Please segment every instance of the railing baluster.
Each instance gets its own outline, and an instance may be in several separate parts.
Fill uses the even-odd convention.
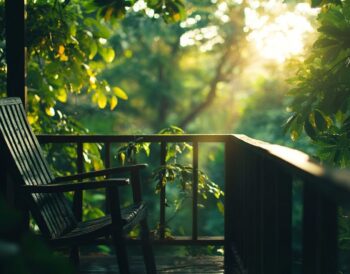
[[[104,160],[105,168],[110,168],[111,166],[111,144],[110,142],[106,142],[104,143],[105,151]],[[110,193],[107,188],[105,191],[105,211],[108,215],[110,212],[110,207],[107,205],[111,204],[109,203],[110,199],[109,194]]]
[[[253,205],[252,210],[252,221],[251,248],[252,260],[251,260],[253,264],[251,273],[263,273],[261,270],[261,233],[262,227],[260,210],[262,202],[261,191],[261,184],[259,171],[261,163],[261,156],[257,154],[251,154],[249,158],[247,174],[248,178],[248,182],[250,182],[252,189],[251,188],[250,203]]]
[[[277,236],[278,234],[277,243],[278,254],[277,261],[277,273],[286,273],[284,274],[292,273],[292,187],[293,177],[282,168],[275,167],[276,180],[275,184],[277,192],[276,202],[277,202],[276,210],[277,216]]]
[[[247,268],[253,273],[289,273],[291,268],[291,191],[292,175],[299,176],[306,181],[304,191],[303,238],[303,271],[307,274],[321,274],[336,273],[337,263],[337,207],[332,199],[341,205],[348,205],[349,193],[346,189],[350,182],[309,161],[305,155],[296,151],[296,157],[288,157],[294,155],[292,150],[267,144],[241,136],[193,135],[175,135],[171,136],[153,135],[145,135],[143,141],[161,144],[160,163],[163,167],[166,163],[167,143],[190,142],[194,145],[193,158],[193,176],[192,235],[188,237],[177,237],[173,240],[165,239],[166,211],[166,186],[160,186],[160,217],[159,228],[160,240],[154,240],[160,244],[225,244],[225,267],[226,273],[232,273],[239,265],[252,266]],[[198,145],[202,142],[210,142],[225,143],[225,242],[221,239],[216,240],[212,238],[207,240],[198,237],[198,213],[197,208],[198,196]],[[83,143],[104,143],[106,147],[105,163],[108,168],[110,157],[110,143],[127,142],[135,139],[135,136],[39,136],[44,143],[77,143],[77,162],[78,172],[83,172]],[[74,213],[81,219],[82,193],[76,193],[74,199]]]
[[[80,221],[82,220],[82,213],[83,199],[83,195],[82,191],[77,191],[74,193],[73,202],[73,209],[75,216],[79,222]],[[83,144],[82,142],[78,142],[77,145],[77,151],[76,149],[77,157],[77,171],[78,173],[82,173],[83,171]]]
[[[250,214],[251,209],[250,200],[250,185],[247,181],[246,175],[247,171],[247,155],[244,148],[240,148],[241,154],[239,159],[236,160],[241,161],[240,171],[238,171],[241,175],[240,180],[243,187],[243,208],[244,212],[242,215],[242,220],[243,224],[242,231],[243,247],[242,254],[242,258],[245,264],[245,266],[248,270],[249,264],[249,260],[250,238],[250,232],[251,228],[250,221]]]
[[[292,244],[291,240],[292,230],[292,176],[276,165],[276,163],[264,157],[260,172],[261,180],[261,196],[262,200],[261,207],[261,228],[260,232],[261,238],[260,242],[261,244],[261,273],[269,273],[273,274],[286,273],[291,273],[292,265]]]
[[[198,142],[193,142],[193,176],[192,205],[192,238],[193,240],[197,240],[198,236]]]
[[[73,201],[73,211],[75,216],[78,221],[82,221],[83,213],[82,215],[83,209],[82,211],[83,205],[83,192],[81,191],[76,191],[74,192]],[[77,142],[77,146],[76,150],[77,156],[76,162],[77,166],[77,172],[82,174],[83,170],[83,164],[84,166],[83,159],[83,143],[81,142]],[[70,250],[70,260],[76,264],[79,263],[79,246],[73,246]]]
[[[257,197],[256,180],[255,176],[254,167],[256,155],[247,153],[248,149],[244,149],[244,168],[245,176],[244,181],[247,186],[247,193],[246,200],[248,204],[246,208],[247,212],[247,225],[246,229],[247,253],[247,273],[259,273],[258,269],[259,267],[257,260],[258,255],[257,253],[256,238],[257,222],[256,217]]]
[[[164,239],[165,237],[165,215],[166,191],[166,187],[165,185],[161,185],[160,196],[160,228],[159,226],[160,239]],[[160,161],[161,166],[165,166],[166,165],[167,143],[165,142],[161,142]],[[164,174],[163,174],[164,176],[166,175]],[[159,183],[162,184],[162,182]]]
[[[239,160],[239,156],[232,140],[225,141],[225,178],[224,217],[225,226],[224,233],[224,261],[225,273],[232,273],[239,268],[237,268],[237,262],[234,261],[235,257],[235,253],[238,249],[233,245],[236,245],[241,235],[236,235],[240,232],[239,227],[241,224],[240,222],[234,223],[236,218],[239,216],[239,204],[241,201],[237,195],[236,197],[237,192],[235,192],[239,183]]]
[[[261,209],[262,219],[262,244],[262,258],[261,256],[262,263],[262,273],[279,274],[276,267],[277,261],[276,259],[278,255],[277,246],[277,230],[278,230],[276,218],[276,197],[277,189],[275,175],[275,167],[271,161],[265,158],[261,161],[263,161],[260,172],[262,187],[262,205]]]
[[[105,154],[104,163],[106,168],[110,168],[111,166],[111,143],[109,142],[107,142],[104,144],[105,148]]]
[[[308,274],[318,274],[337,273],[337,255],[338,251],[337,242],[337,207],[335,203],[325,198],[316,187],[313,187],[311,182],[304,182],[303,195],[303,273]]]

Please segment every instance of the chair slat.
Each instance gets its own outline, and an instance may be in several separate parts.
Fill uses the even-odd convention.
[[[105,235],[107,231],[111,229],[112,222],[111,215],[107,215],[100,218],[78,223],[76,228],[69,232],[65,234],[60,238],[53,241],[54,245],[63,241],[68,241],[73,238],[76,239],[80,237],[84,237],[86,235],[93,233],[98,237],[100,235]],[[122,208],[121,211],[122,220],[125,231],[129,230],[136,224],[146,217],[147,213],[146,207],[144,203],[140,203],[124,208]]]
[[[17,155],[20,155],[17,146],[14,145],[14,142],[12,137],[9,131],[7,123],[4,121],[8,120],[4,117],[3,108],[0,108],[0,130],[3,136],[3,138],[6,144],[8,149],[10,150],[11,155],[16,155],[14,159],[16,162],[17,158],[18,160]],[[30,180],[24,170],[25,170],[24,163],[20,161],[16,163],[16,164],[19,170],[23,177],[23,180],[27,181]]]
[[[134,189],[133,197],[140,202],[124,210],[120,210],[118,187],[109,187],[111,215],[91,221],[78,223],[66,198],[62,193],[36,193],[22,198],[29,198],[28,205],[41,231],[53,245],[63,245],[73,247],[71,254],[73,259],[78,262],[79,257],[75,253],[77,244],[89,242],[99,236],[108,235],[112,236],[116,251],[119,268],[121,273],[129,273],[126,248],[123,234],[139,223],[141,224],[141,236],[145,262],[147,273],[156,273],[154,258],[148,235],[149,231],[146,220],[147,209],[141,201],[140,191]],[[55,179],[49,168],[37,139],[29,125],[23,106],[19,98],[0,99],[0,144],[5,147],[5,153],[10,159],[9,171],[15,178],[14,182],[29,185],[44,185],[53,183]],[[133,173],[131,177],[134,186],[139,183],[137,176]],[[23,197],[15,197],[20,199]]]
[[[19,131],[14,123],[13,124],[12,116],[9,112],[9,106],[2,106],[1,120],[3,127],[4,125],[5,131],[4,135],[11,141],[10,146],[12,155],[16,165],[19,167],[21,166],[22,170],[21,174],[24,179],[24,184],[36,185],[37,183],[31,169],[28,164],[28,162],[25,157],[25,153],[23,147],[22,138],[18,138],[17,134]],[[43,212],[42,216],[45,221],[47,229],[52,235],[55,235],[55,226],[53,222],[53,218],[45,212]],[[34,201],[41,200],[41,195],[37,194],[33,197]]]
[[[39,144],[27,121],[23,107],[20,100],[12,99],[4,99],[0,100],[0,130],[7,145],[9,151],[13,158],[16,167],[23,180],[23,183],[29,185],[48,184],[53,182],[54,177],[50,171]],[[32,211],[33,215],[39,219],[38,225],[43,232],[47,232],[47,237],[51,239],[59,237],[64,233],[72,229],[77,223],[67,200],[62,193],[55,193],[51,194],[32,194],[32,201],[35,206]]]
[[[17,109],[21,112],[22,122],[25,129],[29,134],[28,137],[30,142],[32,146],[36,151],[36,155],[39,160],[39,163],[41,168],[46,176],[46,177],[51,183],[54,179],[54,177],[50,171],[50,170],[41,149],[41,147],[37,139],[33,133],[26,118],[26,116],[23,108],[18,105],[17,104]],[[59,194],[58,196],[59,198],[60,196],[58,206],[59,204],[62,215],[67,217],[68,218],[68,222],[67,227],[71,226],[71,223],[77,223],[73,214],[70,214],[71,210],[70,206],[65,202],[64,203],[65,199],[63,195]]]
[[[61,235],[64,232],[72,228],[76,223],[74,216],[71,211],[71,209],[66,199],[63,194],[59,193],[55,194],[49,194],[52,199],[51,207],[56,215],[54,216],[59,216],[56,220],[55,226],[59,228],[59,232],[57,236]],[[47,163],[44,157],[40,146],[37,140],[30,127],[25,115],[24,109],[17,104],[16,107],[22,115],[20,116],[24,130],[27,134],[27,138],[32,145],[32,149],[35,153],[39,166],[39,167],[46,178],[49,182],[52,182],[54,178],[50,171]]]
[[[38,156],[41,160],[40,163],[42,166],[43,170],[45,170],[45,175],[48,177],[49,181],[53,181],[54,179],[54,177],[51,172],[44,156],[42,152],[41,147],[37,139],[32,131],[32,130],[26,117],[26,114],[23,108],[19,105],[16,106],[16,107],[19,111],[20,114],[21,112],[22,122],[24,122],[24,127],[27,132],[30,133],[28,136],[30,139],[32,143],[38,154]]]
[[[35,139],[31,129],[27,126],[28,124],[23,113],[19,110],[21,109],[19,105],[14,105],[12,109],[18,113],[18,115],[13,116],[20,127],[23,139],[27,147],[27,153],[26,153],[29,157],[28,161],[31,161],[37,176],[38,180],[38,184],[46,184],[52,181],[52,177],[47,168],[45,168],[46,164],[45,159],[40,153],[41,150],[39,146],[35,146],[33,139]],[[70,223],[68,223],[64,215],[65,211],[64,205],[65,204],[63,194],[51,194],[52,202],[47,204],[50,215],[57,216],[57,217],[53,219],[55,230],[56,236],[59,236],[63,231],[67,230],[67,226],[70,227]]]

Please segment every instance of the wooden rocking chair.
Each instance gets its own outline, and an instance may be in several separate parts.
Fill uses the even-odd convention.
[[[115,168],[63,177],[55,178],[50,171],[47,163],[43,156],[41,148],[27,121],[24,109],[19,98],[0,99],[0,143],[5,148],[0,151],[5,151],[10,160],[10,170],[17,187],[29,208],[45,239],[54,247],[73,247],[91,242],[100,237],[111,235],[115,246],[120,273],[129,273],[129,266],[127,256],[124,233],[140,222],[142,245],[147,273],[156,273],[156,269],[152,247],[149,240],[149,233],[146,218],[146,208],[141,198],[139,170],[147,165],[142,164]],[[110,196],[110,210],[111,214],[101,218],[80,223],[75,217],[69,202],[63,194],[65,192],[92,189],[106,188]],[[101,181],[73,182],[77,180],[81,180],[101,176],[107,176],[128,170],[131,174],[131,184],[133,192],[134,205],[121,209],[119,204],[118,187],[129,184],[129,179],[121,178],[114,179],[110,178]],[[3,152],[0,157],[4,157]]]

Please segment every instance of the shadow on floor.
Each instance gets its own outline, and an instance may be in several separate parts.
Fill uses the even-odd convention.
[[[191,273],[204,274],[211,273],[219,274],[224,273],[224,267],[223,256],[207,256],[185,257],[167,257],[157,256],[156,259],[158,273]],[[115,256],[86,256],[81,258],[81,261],[79,269],[79,274],[114,274],[119,273]],[[140,274],[145,273],[144,267],[143,258],[139,256],[132,256],[130,260],[131,273]]]

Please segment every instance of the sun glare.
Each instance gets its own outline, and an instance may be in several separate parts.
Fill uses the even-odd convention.
[[[317,13],[317,10],[311,9],[309,5],[304,3],[297,4],[294,11],[287,11],[284,3],[274,0],[262,2],[252,0],[251,3],[250,8],[246,8],[245,12],[246,18],[246,26],[245,30],[250,32],[247,39],[254,44],[260,56],[266,59],[273,60],[279,63],[283,63],[287,59],[303,52],[304,48],[304,40],[306,36],[315,31],[306,17]],[[261,15],[256,10],[262,6],[265,10],[275,11],[279,11],[278,15],[277,15],[272,18],[267,15]]]

